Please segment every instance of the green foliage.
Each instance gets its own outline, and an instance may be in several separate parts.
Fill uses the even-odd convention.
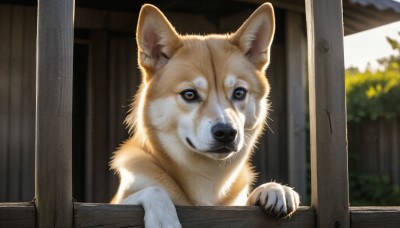
[[[400,191],[399,187],[393,185],[387,176],[381,177],[383,176],[361,174],[357,173],[351,172],[349,174],[349,186],[350,202],[351,206],[389,206],[400,205]]]
[[[392,184],[388,176],[382,176],[370,174],[360,173],[355,168],[356,164],[360,162],[360,155],[354,153],[350,149],[348,158],[349,160],[349,198],[351,206],[391,206],[400,205],[400,187]]]
[[[375,120],[380,117],[393,118],[400,115],[400,42],[390,38],[386,38],[392,47],[392,48],[398,52],[394,55],[378,60],[379,64],[385,70],[379,70],[376,72],[372,72],[368,69],[364,72],[359,72],[358,69],[350,68],[346,70],[346,89],[348,121],[360,122],[364,118],[368,118]]]
[[[380,66],[378,71],[374,72],[368,69],[364,72],[360,72],[357,68],[350,68],[346,70],[346,88],[347,112],[348,122],[354,122],[358,123],[363,119],[368,119],[375,120],[381,117],[388,118],[388,119],[400,116],[400,41],[387,37],[387,41],[396,52],[394,55],[378,60]],[[399,186],[394,186],[388,177],[369,174],[360,174],[355,168],[355,164],[360,163],[358,155],[349,150],[349,186],[350,202],[352,206],[381,206],[400,205],[400,190]]]
[[[358,122],[363,118],[368,118],[375,120],[380,117],[392,118],[398,116],[400,112],[400,76],[399,69],[396,71],[389,71],[387,70],[383,72],[379,71],[373,73],[369,71],[346,76],[346,88],[347,102],[348,120]]]

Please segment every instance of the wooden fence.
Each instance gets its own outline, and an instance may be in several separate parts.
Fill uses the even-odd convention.
[[[349,166],[352,171],[370,175],[381,176],[379,177],[385,176],[389,178],[391,183],[395,185],[400,185],[400,118],[389,120],[381,118],[375,121],[366,119],[358,123],[352,123],[348,124],[349,148],[349,154],[353,157],[349,161]]]
[[[279,220],[269,217],[258,207],[201,207],[177,206],[177,212],[183,227],[202,228],[245,227],[258,228],[271,227],[292,228],[333,227],[331,228],[344,227],[336,222],[327,226],[317,226],[316,221],[317,214],[314,208],[310,207],[301,207],[292,218]],[[97,204],[88,203],[74,203],[74,220],[73,224],[75,228],[92,227],[144,227],[143,220],[144,212],[141,206],[123,205]],[[400,211],[399,207],[350,207],[350,226],[353,228],[398,228],[400,223]],[[30,228],[34,227],[37,222],[35,218],[35,208],[34,203],[0,203],[0,227],[7,227]],[[61,227],[59,226],[48,226],[51,227]]]
[[[291,219],[277,220],[268,217],[257,207],[177,207],[178,213],[184,227],[336,227],[400,227],[400,207],[358,208],[350,208],[348,202],[347,144],[344,80],[342,4],[340,0],[306,0],[306,11],[307,19],[309,63],[311,164],[312,180],[312,207],[302,207]],[[0,203],[0,227],[92,227],[96,226],[109,227],[143,227],[143,210],[137,206],[98,204],[87,204],[73,203],[72,186],[71,144],[72,140],[72,62],[74,1],[38,0],[37,74],[36,159],[36,200],[31,203]]]

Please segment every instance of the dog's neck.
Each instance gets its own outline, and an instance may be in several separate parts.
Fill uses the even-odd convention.
[[[248,158],[251,154],[249,147],[245,147],[228,158],[224,160],[216,160],[192,151],[180,143],[178,138],[173,136],[163,139],[163,141],[168,141],[168,145],[163,145],[153,136],[147,139],[147,145],[152,145],[152,151],[149,151],[150,154],[158,154],[153,158],[157,160],[158,165],[164,169],[170,176],[174,178],[176,182],[184,192],[190,192],[191,197],[189,198],[193,205],[205,206],[210,205],[221,205],[235,180],[243,169]],[[245,180],[250,185],[253,179]],[[170,153],[166,152],[167,149]]]
[[[236,179],[245,164],[245,151],[237,153],[243,153],[242,155],[223,161],[213,161],[207,164],[203,163],[206,168],[201,171],[192,169],[194,167],[186,167],[186,171],[187,175],[180,177],[186,192],[192,192],[192,200],[195,205],[202,206],[221,205],[222,201],[224,201],[233,183]],[[196,168],[200,168],[198,165]]]

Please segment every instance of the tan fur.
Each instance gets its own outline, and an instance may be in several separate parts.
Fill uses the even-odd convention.
[[[133,136],[125,142],[112,158],[111,167],[120,174],[121,183],[112,203],[119,203],[131,194],[148,187],[157,186],[164,188],[176,205],[245,205],[255,175],[249,162],[254,146],[263,129],[268,107],[267,97],[269,92],[269,86],[264,73],[269,61],[270,46],[274,32],[274,16],[271,4],[264,4],[256,10],[237,32],[233,34],[200,36],[186,35],[179,35],[160,11],[152,5],[144,5],[140,14],[137,31],[138,53],[139,65],[143,74],[143,80],[126,121]],[[208,123],[222,121],[220,118],[238,128],[238,140],[244,139],[238,151],[227,154],[212,154],[192,150],[185,141],[178,137],[185,120],[190,120],[190,134],[194,141],[202,142],[200,138],[208,138],[203,129]],[[201,102],[189,103],[184,101],[179,94],[186,88],[195,88],[201,96]],[[245,101],[233,102],[231,98],[232,91],[239,86],[246,87],[248,91],[248,96]]]

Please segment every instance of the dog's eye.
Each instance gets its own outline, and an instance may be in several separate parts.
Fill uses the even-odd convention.
[[[239,87],[235,89],[232,96],[233,100],[241,101],[245,99],[247,94],[247,90],[246,89],[242,87]]]
[[[183,99],[188,102],[194,102],[200,100],[200,98],[196,90],[192,89],[187,89],[183,91],[180,94]]]

